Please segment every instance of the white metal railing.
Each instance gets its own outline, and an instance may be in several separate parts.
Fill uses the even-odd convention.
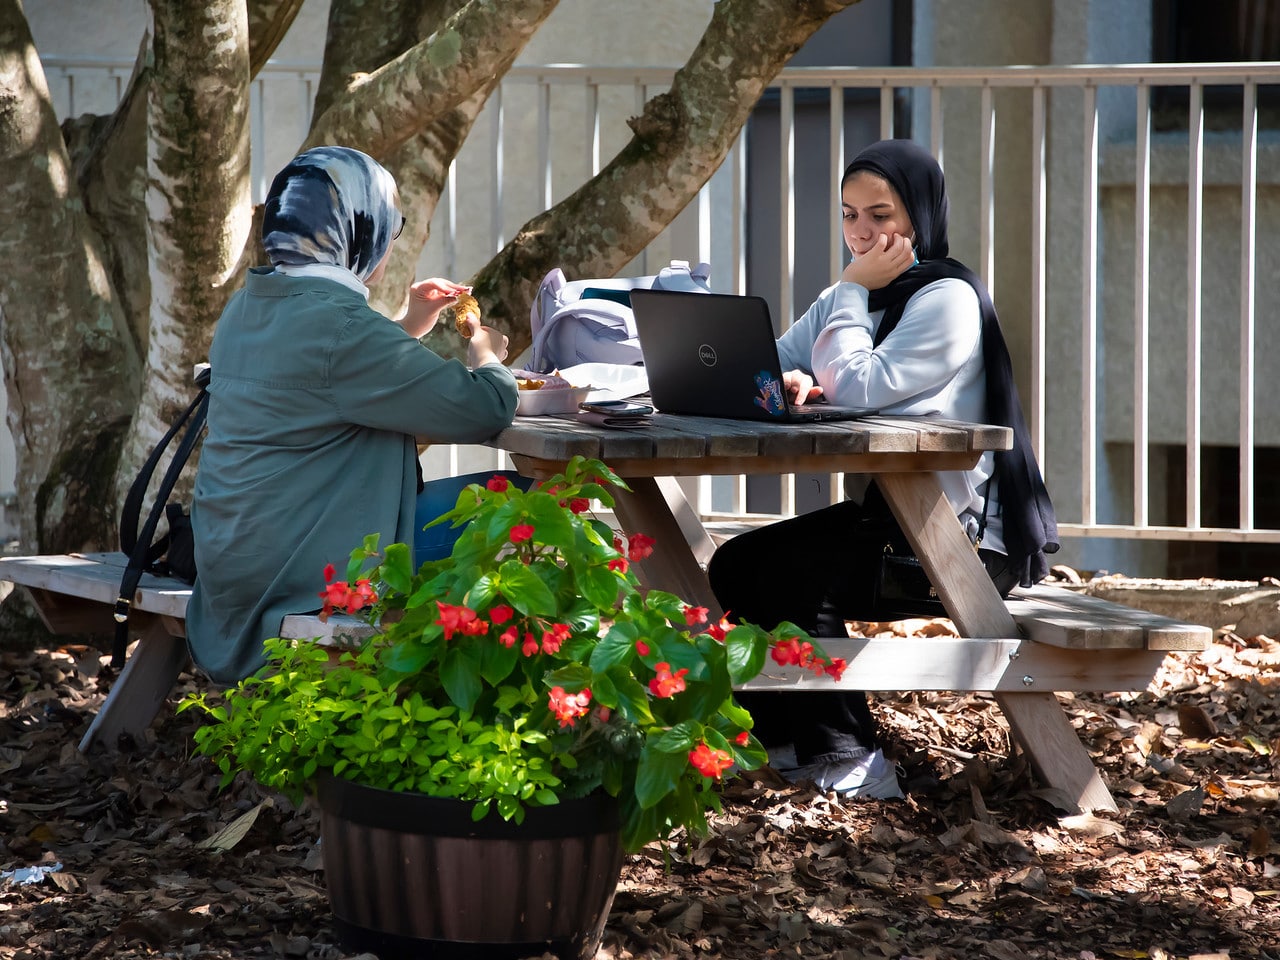
[[[1276,310],[1259,311],[1258,249],[1280,246],[1280,223],[1258,223],[1259,153],[1275,158],[1272,140],[1259,135],[1258,86],[1280,83],[1280,62],[1238,64],[1152,64],[915,68],[796,68],[784,70],[775,81],[779,127],[778,310],[786,325],[796,311],[796,91],[827,90],[828,217],[838,208],[837,183],[846,153],[850,91],[869,91],[879,136],[912,136],[928,144],[938,160],[977,170],[965,182],[948,175],[952,204],[976,207],[976,254],[968,259],[990,287],[1028,293],[1028,419],[1067,536],[1280,542],[1280,530],[1255,527],[1254,475],[1258,445],[1280,446],[1280,437],[1259,434],[1257,393],[1260,377],[1255,322],[1260,313],[1275,324]],[[458,276],[481,265],[521,221],[518,200],[533,196],[540,210],[556,201],[556,173],[571,166],[595,174],[611,140],[626,142],[625,118],[672,80],[670,68],[592,67],[558,64],[516,67],[507,74],[453,168],[436,220],[433,240],[446,273]],[[1244,106],[1226,148],[1239,151],[1239,298],[1237,413],[1240,462],[1238,522],[1208,527],[1201,522],[1201,447],[1223,437],[1205,433],[1204,207],[1206,142],[1203,92],[1206,85],[1238,87]],[[1153,363],[1171,369],[1169,337],[1152,337],[1152,257],[1170,249],[1153,230],[1153,155],[1186,150],[1185,355],[1178,368],[1186,382],[1181,432],[1152,432],[1152,410],[1167,420],[1166,404],[1153,404],[1153,390],[1169,376],[1152,377]],[[715,260],[730,292],[747,290],[748,140],[743,136],[689,211],[688,245],[675,255]],[[267,172],[281,165],[305,133],[318,65],[271,63],[253,88],[254,195],[263,196]],[[1026,192],[1029,275],[997,276],[998,161],[1015,148],[1030,147],[1030,171],[1013,189]],[[45,63],[60,112],[66,115],[91,87],[101,99],[104,82],[118,97],[130,63],[46,58]],[[1099,312],[1108,295],[1128,282],[1116,264],[1132,255],[1131,386],[1107,378],[1105,342],[1124,326],[1115,310]],[[1174,507],[1153,508],[1154,447],[1185,447],[1184,523],[1170,522]],[[718,478],[691,485],[703,515],[726,516],[747,510],[743,478]],[[1187,133],[1153,136],[1151,96],[1161,86],[1188,90]],[[1061,335],[1047,321],[1062,314],[1065,299],[1077,299],[1078,383],[1063,371]],[[442,470],[469,470],[474,451],[432,450]],[[1133,447],[1128,475],[1098,454],[1105,444]],[[458,168],[487,170],[489,190],[467,192]],[[1132,424],[1121,431],[1104,423],[1104,410],[1131,405]],[[535,175],[522,179],[513,161],[537,142]],[[837,223],[826,260],[830,277],[843,267]],[[1000,91],[1023,91],[1030,104],[1002,113]],[[1076,264],[1062,254],[1065,223],[1078,232]],[[1131,176],[1116,178],[1107,158],[1131,155]],[[1126,198],[1133,200],[1132,233],[1117,228]],[[782,511],[794,509],[793,478],[782,489]],[[1280,173],[1271,165],[1263,188],[1280,187]],[[908,127],[894,119],[904,102],[912,111]],[[1116,91],[1133,98],[1133,113],[1116,103]],[[976,116],[957,98],[977,93]],[[1068,400],[1060,410],[1050,407],[1065,386]],[[487,207],[489,217],[458,214]],[[1109,255],[1100,269],[1100,249],[1105,239]],[[512,135],[532,124],[533,136]],[[1005,315],[1006,328],[1023,319]],[[953,140],[944,156],[944,131]],[[644,258],[631,268],[647,273]]]

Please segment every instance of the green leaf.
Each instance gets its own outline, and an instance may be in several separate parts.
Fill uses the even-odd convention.
[[[407,593],[412,587],[413,576],[412,555],[409,546],[403,543],[394,543],[387,546],[380,570],[381,579],[393,590],[400,593]]]
[[[731,681],[736,686],[755,678],[764,667],[767,647],[767,643],[758,632],[748,627],[738,626],[731,630],[725,638],[725,644]]]
[[[703,737],[703,725],[695,721],[684,721],[664,733],[652,742],[653,748],[659,751],[667,753],[678,752],[686,756]]]
[[[487,536],[490,541],[503,542],[508,540],[510,528],[520,522],[524,508],[519,499],[512,499],[497,509],[490,519],[487,531]]]
[[[542,580],[527,566],[517,559],[512,558],[503,562],[499,569],[499,582],[502,594],[517,610],[528,616],[550,616],[556,614],[557,608],[555,596]]]
[[[466,605],[476,610],[483,610],[491,604],[498,593],[495,574],[487,573],[477,579],[466,595]]]
[[[620,623],[613,626],[595,648],[591,655],[589,663],[592,669],[597,672],[603,672],[616,665],[628,663],[635,654],[635,643],[638,633],[636,627],[629,623]]]
[[[441,681],[451,701],[463,711],[470,712],[481,692],[478,666],[472,659],[465,648],[458,646],[451,646],[444,655],[441,671]]]
[[[646,688],[634,677],[628,676],[620,680],[615,677],[615,684],[617,689],[618,707],[626,719],[639,724],[652,724],[654,721]]]
[[[688,764],[688,757],[686,753],[668,753],[657,750],[652,739],[643,748],[638,766],[636,778],[636,797],[641,809],[652,808],[675,790],[678,779]]]
[[[548,688],[560,686],[571,692],[575,692],[589,686],[594,678],[593,672],[586,666],[579,664],[569,664],[545,675],[544,682]]]
[[[489,684],[496,687],[512,673],[520,656],[520,649],[518,644],[507,647],[493,639],[486,638],[480,646],[481,658],[480,673]]]
[[[535,529],[534,537],[537,542],[565,549],[571,547],[575,540],[574,524],[555,497],[543,494],[531,494],[528,498],[528,519]]]
[[[597,673],[590,684],[594,702],[602,706],[614,709],[618,706],[618,694],[616,686],[613,680],[607,673]]]
[[[612,609],[616,602],[619,590],[619,577],[604,564],[585,566],[578,574],[577,583],[580,593],[598,608],[606,610]]]

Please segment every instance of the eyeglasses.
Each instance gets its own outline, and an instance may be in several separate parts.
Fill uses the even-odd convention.
[[[398,239],[402,232],[407,221],[407,218],[401,213],[401,221],[399,226],[392,237],[393,240]]]

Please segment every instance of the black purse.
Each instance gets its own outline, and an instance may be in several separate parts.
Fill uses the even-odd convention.
[[[888,527],[873,586],[873,609],[878,618],[890,620],[911,617],[939,618],[949,615],[917,556],[913,552],[897,524],[890,521]],[[987,521],[988,498],[984,498],[983,510],[979,523],[977,539],[973,545],[976,552],[981,544]]]

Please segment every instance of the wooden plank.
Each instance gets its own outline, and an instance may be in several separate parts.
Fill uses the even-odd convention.
[[[17,584],[114,606],[127,559],[120,553],[101,553],[0,558],[0,578]],[[190,587],[179,580],[144,574],[132,602],[134,609],[171,616],[185,616],[186,605],[190,595]]]
[[[824,638],[820,641],[831,656],[844,658],[849,665],[839,687],[875,691],[944,690],[1012,693],[1066,691],[1137,691],[1146,690],[1167,654],[1143,649],[1088,652],[1047,646],[1024,638],[1004,639],[940,637],[877,637],[873,638]],[[815,676],[806,671],[780,668],[768,661],[765,672],[742,687],[747,690],[830,690],[834,682],[828,676]]]
[[[616,495],[615,512],[624,530],[630,533],[643,533],[655,539],[654,554],[633,567],[644,586],[668,591],[693,604],[707,607],[713,622],[721,617],[722,611],[711,590],[705,574],[693,555],[656,479],[641,477],[628,479],[632,492],[618,491]]]
[[[1213,630],[1202,625],[1192,624],[1097,597],[1048,585],[1038,585],[1031,588],[1019,588],[1013,592],[1019,600],[1068,611],[1084,618],[1092,617],[1095,621],[1110,624],[1114,630],[1141,631],[1143,642],[1148,649],[1170,651],[1203,651],[1212,644]]]
[[[960,525],[955,513],[933,474],[891,474],[878,477],[877,482],[908,540],[961,634],[970,637],[1012,637],[1018,634],[1017,627]]]
[[[72,596],[35,587],[22,587],[28,594],[41,620],[52,634],[112,634],[115,629],[111,608],[99,601]]]
[[[84,753],[99,744],[109,749],[117,749],[122,736],[130,738],[137,744],[142,744],[145,732],[161,708],[188,658],[186,640],[171,636],[160,617],[152,620],[138,642],[98,713],[79,744],[79,749]]]
[[[878,478],[879,486],[961,634],[967,637],[1012,637],[1018,633],[1012,617],[991,581],[933,474],[896,474]],[[1002,692],[995,697],[1039,778],[1062,794],[1064,804],[1083,809],[1117,810],[1115,803],[1053,694]]]
[[[985,452],[1012,449],[1012,430],[1007,427],[994,425],[969,423],[942,418],[929,417],[927,422],[963,430],[968,438],[968,449]]]
[[[378,629],[360,618],[343,614],[335,614],[322,621],[317,613],[286,615],[281,622],[280,637],[287,639],[309,639],[320,645],[353,645],[378,633]]]
[[[935,420],[923,419],[904,424],[901,418],[894,420],[888,420],[881,418],[868,418],[865,422],[880,426],[889,426],[899,430],[908,430],[914,433],[916,437],[915,449],[923,451],[967,451],[971,449],[971,433],[960,425],[954,425]]]
[[[1146,649],[1146,632],[1140,624],[1130,623],[1099,615],[1095,612],[1069,609],[1048,603],[1010,597],[1006,604],[1016,623],[1032,639],[1040,643],[1066,648],[1083,649]]]

